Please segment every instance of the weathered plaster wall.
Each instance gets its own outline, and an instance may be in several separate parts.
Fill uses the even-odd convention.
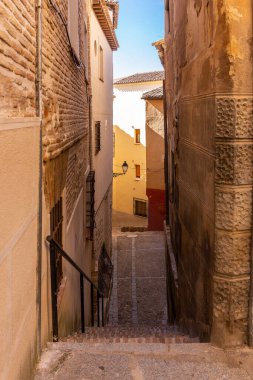
[[[181,2],[170,2],[170,21],[166,12],[167,31],[171,30],[165,37],[166,47],[167,99],[170,105],[169,112],[171,202],[171,217],[173,241],[177,251],[180,280],[180,291],[179,312],[181,324],[218,344],[228,346],[247,342],[248,325],[249,276],[250,240],[252,224],[252,175],[253,171],[252,130],[253,115],[252,88],[252,2],[248,0],[238,2],[233,0],[197,1],[185,0]]]
[[[41,333],[42,345],[52,338],[51,321],[51,311],[48,246],[44,240],[50,231],[49,211],[62,194],[64,202],[64,217],[65,226],[70,223],[64,234],[64,246],[74,252],[80,263],[86,249],[83,233],[83,226],[85,207],[85,173],[88,163],[88,96],[85,78],[86,52],[87,43],[84,31],[84,0],[79,1],[79,24],[81,69],[76,67],[70,54],[66,32],[59,17],[47,1],[43,2],[42,16],[43,30],[43,46],[42,50],[43,66],[42,80],[43,92],[43,203],[42,207],[43,219],[42,286],[41,315],[42,313],[41,327],[38,323],[37,280],[37,233],[39,156],[39,120],[35,118],[36,112],[36,12],[35,2],[14,1],[4,0],[1,4],[0,36],[1,41],[0,56],[0,134],[1,160],[0,173],[1,193],[0,198],[1,206],[0,227],[1,231],[0,250],[0,257],[1,305],[1,345],[2,349],[0,357],[1,378],[16,379],[31,379],[37,353],[37,333]],[[79,291],[79,284],[72,282],[74,276],[66,269],[64,273],[66,280],[62,285],[59,317],[61,334],[71,332],[73,327],[78,325],[78,316],[70,314],[73,309],[78,311],[79,300],[76,296],[72,297],[73,304],[67,303],[70,287],[77,295]],[[68,1],[56,2],[59,6],[64,18],[68,23]],[[89,262],[85,256],[85,265],[91,270]]]

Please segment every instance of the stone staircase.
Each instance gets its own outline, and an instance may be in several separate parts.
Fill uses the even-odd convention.
[[[197,338],[193,338],[183,334],[174,326],[167,326],[165,263],[164,246],[161,233],[142,232],[131,235],[124,235],[114,236],[114,258],[113,288],[110,306],[109,323],[106,327],[87,327],[84,334],[79,333],[63,338],[57,343],[48,343],[47,348],[43,353],[34,380],[183,380],[190,380],[194,379],[203,380],[248,380],[253,379],[253,353],[245,352],[237,354],[224,352],[207,344],[199,343]]]
[[[88,328],[85,334],[74,334],[61,340],[57,343],[48,343],[47,349],[43,353],[35,375],[34,380],[161,380],[190,380],[194,379],[203,380],[249,380],[253,378],[253,350],[243,350],[236,352],[227,352],[213,347],[209,344],[197,343],[196,338],[190,338],[182,334],[175,327],[123,326],[119,327],[108,326],[103,328]]]
[[[78,333],[61,339],[61,342],[90,343],[143,343],[141,344],[150,343],[161,343],[165,344],[184,343],[199,343],[199,338],[192,338],[179,332],[176,326],[159,326],[107,326],[105,327],[90,327],[86,328],[86,332],[84,334]]]

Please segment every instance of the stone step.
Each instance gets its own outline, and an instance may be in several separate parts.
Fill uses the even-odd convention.
[[[97,343],[161,343],[167,344],[182,343],[198,343],[200,339],[196,338],[192,338],[179,332],[175,327],[165,326],[152,327],[148,326],[119,326],[109,326],[105,327],[92,327],[87,328],[85,334],[77,333],[61,339],[61,342],[75,342],[80,343],[84,342]]]
[[[152,344],[132,344],[70,343],[49,343],[47,348],[43,353],[34,380],[112,380],[116,379],[125,380],[189,380],[193,379],[206,380],[228,379],[233,380],[249,380],[253,378],[253,350],[227,351],[213,347],[209,344],[173,344],[169,345],[156,343]]]

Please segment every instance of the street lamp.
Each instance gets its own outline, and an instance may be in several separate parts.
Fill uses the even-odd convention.
[[[120,173],[113,173],[113,177],[117,177],[121,175],[125,175],[128,169],[128,165],[126,161],[124,161],[122,165],[122,171],[124,172]]]

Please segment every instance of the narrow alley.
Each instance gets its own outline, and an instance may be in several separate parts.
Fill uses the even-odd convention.
[[[161,232],[132,232],[127,233],[120,233],[113,236],[113,263],[114,267],[113,288],[109,318],[110,325],[145,326],[166,326],[167,322],[165,257],[164,248],[164,234]],[[155,303],[156,307],[152,307]]]
[[[0,0],[0,380],[253,380],[253,32],[253,0]]]
[[[194,379],[203,380],[249,380],[253,378],[253,369],[251,365],[253,358],[253,352],[249,349],[227,352],[204,343],[199,343],[197,338],[191,338],[179,332],[176,327],[167,325],[165,260],[164,237],[161,232],[129,232],[123,233],[118,230],[113,234],[113,262],[114,266],[113,285],[109,314],[109,324],[105,327],[88,327],[85,334],[78,333],[63,339],[57,343],[49,343],[48,348],[43,354],[35,380],[112,380],[116,379],[127,380],[190,380]]]

